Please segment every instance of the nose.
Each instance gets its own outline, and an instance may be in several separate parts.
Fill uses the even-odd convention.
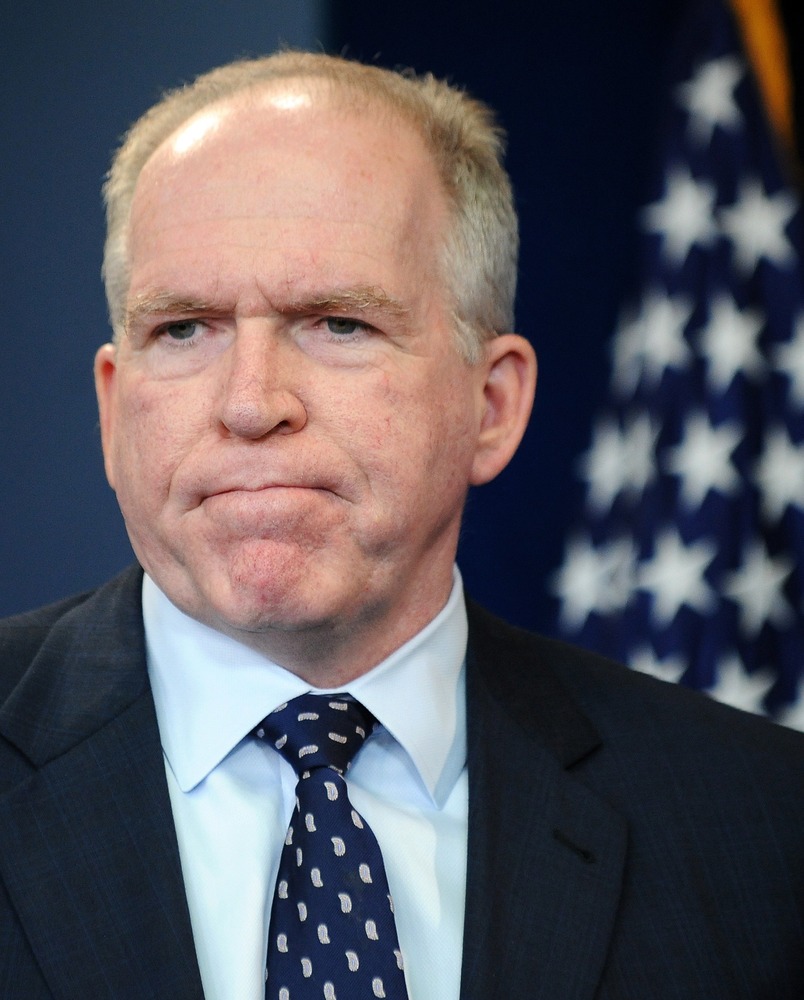
[[[288,355],[293,349],[265,326],[261,325],[238,330],[228,358],[229,364],[222,392],[220,419],[225,432],[236,437],[256,440],[272,433],[292,433],[302,429],[307,421],[306,409],[293,383],[292,375],[293,365]]]

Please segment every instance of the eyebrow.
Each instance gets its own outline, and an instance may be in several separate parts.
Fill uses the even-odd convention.
[[[357,286],[320,295],[306,296],[298,300],[291,300],[281,312],[298,313],[313,312],[362,312],[372,310],[381,311],[402,319],[409,314],[409,309],[396,299],[390,296],[383,290],[375,286]]]
[[[341,313],[377,310],[398,318],[405,318],[409,313],[409,309],[378,286],[356,286],[292,299],[276,310],[279,314],[302,315],[309,312],[330,312]],[[143,318],[156,314],[168,317],[195,314],[217,314],[226,311],[220,303],[189,297],[177,297],[169,292],[143,293],[136,299],[125,314],[125,330],[129,329]]]
[[[212,313],[221,311],[219,307],[206,300],[190,298],[179,298],[168,292],[160,292],[151,294],[146,293],[137,297],[132,305],[126,310],[124,324],[124,328],[127,332],[132,326],[145,317],[156,314],[168,317],[198,313]]]

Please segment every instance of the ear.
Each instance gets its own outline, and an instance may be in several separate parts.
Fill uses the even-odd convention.
[[[116,400],[117,350],[114,344],[108,343],[100,347],[96,354],[94,362],[94,376],[99,415],[102,448],[107,479],[111,487],[115,488],[112,462],[114,429],[116,422]]]
[[[537,365],[534,349],[524,337],[514,334],[503,334],[488,341],[486,358],[481,364],[485,369],[484,408],[470,480],[471,485],[481,485],[495,478],[507,465],[518,447],[528,423],[532,407],[536,383]]]

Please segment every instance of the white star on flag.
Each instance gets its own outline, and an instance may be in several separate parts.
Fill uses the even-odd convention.
[[[757,378],[765,373],[767,366],[757,346],[757,340],[764,324],[764,317],[755,309],[739,310],[732,296],[718,294],[713,297],[709,323],[703,328],[700,339],[700,348],[708,363],[708,375],[713,388],[717,391],[725,391],[739,371],[746,376]]]
[[[647,645],[635,650],[630,659],[629,664],[633,669],[665,681],[676,683],[681,679],[687,667],[686,663],[682,657],[677,655],[670,655],[663,659],[659,659]]]
[[[589,484],[589,503],[601,512],[607,511],[624,486],[624,473],[626,461],[626,445],[619,427],[612,420],[602,420],[595,427],[592,445],[587,453],[579,459],[578,468],[580,473]]]
[[[751,637],[756,636],[764,625],[769,622],[782,628],[791,622],[792,611],[782,592],[782,588],[793,567],[792,561],[785,556],[771,557],[762,542],[752,541],[741,566],[736,571],[726,574],[723,585],[723,593],[740,606],[740,625],[745,634]]]
[[[684,337],[684,331],[693,310],[693,303],[685,297],[673,297],[651,290],[644,299],[641,320],[642,343],[641,356],[643,377],[648,384],[657,385],[667,368],[684,368],[690,361],[691,351]]]
[[[689,129],[696,141],[702,145],[708,144],[716,127],[735,129],[742,124],[742,116],[734,96],[735,87],[745,73],[745,65],[742,59],[734,55],[727,55],[700,65],[691,80],[678,86],[676,96],[679,104],[689,112]]]
[[[592,612],[609,613],[623,608],[630,597],[634,555],[629,540],[606,545],[596,550],[587,539],[576,538],[569,544],[567,558],[563,566],[555,575],[553,583],[555,590],[563,597],[562,612],[568,627],[576,627],[583,624]]]
[[[780,520],[786,508],[791,505],[804,509],[804,445],[791,442],[788,432],[780,426],[768,431],[762,453],[756,465],[755,480],[760,491],[762,511],[768,523],[774,523]]]
[[[799,315],[795,325],[795,335],[791,341],[777,346],[772,354],[777,370],[785,374],[789,378],[791,399],[796,406],[804,409],[804,315]]]
[[[672,621],[683,604],[705,613],[711,609],[715,600],[714,592],[703,576],[715,556],[716,548],[711,542],[699,541],[686,545],[676,531],[668,528],[658,536],[655,551],[651,559],[640,566],[637,575],[639,588],[653,593],[653,613],[658,622],[665,625]]]
[[[798,205],[791,193],[782,190],[771,196],[767,195],[759,181],[753,179],[741,182],[738,200],[735,205],[721,208],[719,215],[721,227],[732,239],[734,246],[734,258],[736,266],[748,276],[754,272],[760,260],[764,258],[779,267],[791,267],[796,259],[794,248],[785,234],[785,229],[797,211]]]
[[[773,672],[766,670],[762,670],[749,674],[744,670],[740,658],[732,654],[720,660],[718,666],[716,683],[705,692],[717,700],[736,708],[755,713],[761,713],[764,699],[774,682]]]
[[[670,170],[667,181],[667,189],[663,199],[643,210],[642,216],[645,229],[663,236],[662,250],[673,264],[680,265],[685,261],[693,245],[711,245],[719,232],[712,217],[716,191],[713,184],[703,181],[699,182],[692,178],[689,170],[680,167]]]
[[[666,451],[665,466],[670,472],[681,477],[681,499],[690,508],[697,508],[712,489],[724,494],[734,494],[739,487],[739,477],[730,457],[742,438],[742,433],[737,423],[725,423],[717,428],[713,427],[708,418],[700,412],[690,414],[686,421],[683,442]]]
[[[647,204],[635,219],[640,250],[639,265],[613,341],[610,397],[596,421],[592,445],[578,466],[585,490],[582,524],[574,529],[563,568],[552,577],[563,635],[643,671],[709,692],[715,697],[804,729],[804,310],[802,217],[796,198],[779,165],[758,93],[741,53],[728,6],[720,0],[691,0],[673,57],[674,78],[657,135],[659,157]]]
[[[625,487],[637,495],[641,494],[654,478],[656,473],[655,446],[659,431],[648,415],[640,415],[629,421],[624,435],[625,451],[625,460],[623,470]]]
[[[603,420],[596,426],[592,445],[588,452],[580,458],[578,465],[580,474],[589,483],[590,491],[589,495],[590,503],[601,512],[609,509],[617,496],[625,490],[638,494],[651,482],[655,475],[655,442],[659,432],[646,415],[629,421],[629,425],[623,433],[613,421]]]

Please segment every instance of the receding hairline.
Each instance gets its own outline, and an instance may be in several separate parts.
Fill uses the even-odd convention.
[[[426,123],[428,110],[425,99],[416,100],[415,92],[409,89],[410,79],[403,74],[377,67],[348,62],[349,70],[342,72],[317,72],[302,66],[292,72],[244,80],[236,87],[219,95],[210,94],[210,100],[194,108],[163,135],[139,165],[131,194],[132,198],[141,174],[157,153],[168,145],[193,123],[216,111],[247,106],[252,99],[256,104],[262,96],[287,92],[289,103],[298,94],[309,96],[313,108],[317,105],[323,110],[356,117],[369,115],[387,122],[405,124],[421,139],[423,148],[429,156],[448,196],[452,188],[452,179],[443,169],[438,146],[429,133]],[[371,85],[382,80],[382,86]]]
[[[408,124],[412,135],[418,136],[439,180],[450,219],[444,250],[445,278],[452,294],[456,329],[468,355],[477,356],[477,343],[496,332],[512,329],[518,235],[510,181],[503,164],[506,134],[492,108],[450,81],[404,69],[392,69],[320,53],[286,50],[271,55],[228,63],[168,92],[129,129],[114,157],[103,189],[108,218],[103,272],[112,323],[117,333],[128,281],[126,240],[132,202],[140,174],[156,152],[188,123],[217,105],[226,105],[252,92],[308,92],[319,100],[325,94],[326,108]]]
[[[340,115],[352,119],[370,118],[372,122],[380,121],[384,124],[407,125],[411,133],[420,139],[421,147],[432,163],[437,175],[443,182],[447,180],[439,166],[437,151],[416,113],[403,105],[385,99],[385,95],[361,90],[350,86],[348,81],[317,77],[300,72],[297,76],[258,80],[245,84],[242,88],[223,95],[195,109],[163,136],[140,164],[132,192],[132,200],[141,175],[154,158],[207,116],[211,117],[220,111],[222,119],[230,109],[234,117],[241,111],[260,110],[261,98],[275,96],[280,100],[276,107],[278,112],[295,113],[294,97],[309,97],[309,104],[299,100],[298,110]]]

